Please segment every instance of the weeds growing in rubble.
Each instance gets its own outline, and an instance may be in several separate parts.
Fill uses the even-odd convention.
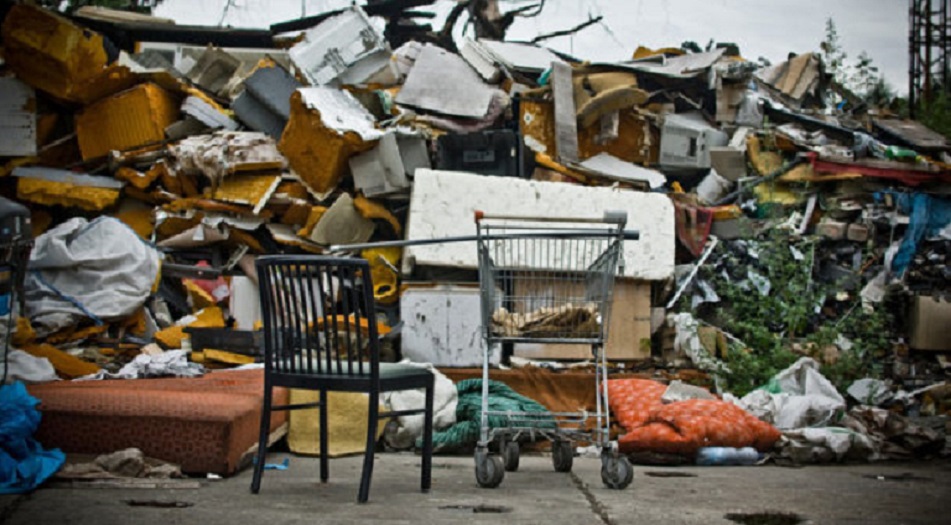
[[[864,309],[854,294],[843,301],[835,300],[840,288],[836,283],[821,282],[814,270],[818,240],[798,238],[775,228],[764,240],[748,244],[742,261],[734,253],[728,253],[708,276],[722,300],[714,312],[715,324],[735,337],[726,357],[731,373],[725,377],[725,386],[736,395],[742,395],[768,382],[771,377],[804,355],[810,355],[822,364],[822,372],[842,391],[858,378],[882,375],[874,364],[881,361],[890,346],[889,333],[890,318],[884,308]]]

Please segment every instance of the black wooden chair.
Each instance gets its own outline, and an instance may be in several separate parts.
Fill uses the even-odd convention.
[[[431,486],[432,432],[434,375],[428,370],[408,365],[379,362],[380,346],[369,266],[366,260],[318,256],[263,256],[256,261],[264,323],[264,354],[265,368],[264,397],[258,446],[251,487],[251,493],[258,493],[265,460],[271,411],[320,408],[320,480],[325,483],[329,478],[327,402],[327,391],[363,392],[368,394],[369,418],[366,448],[358,498],[362,504],[368,499],[379,418],[424,413],[421,488],[426,493]],[[382,392],[425,388],[425,407],[413,410],[379,413],[379,397]],[[318,403],[272,406],[273,386],[320,391]]]

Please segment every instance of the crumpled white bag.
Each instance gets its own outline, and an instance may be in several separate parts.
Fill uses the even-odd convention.
[[[42,337],[75,324],[86,317],[99,322],[119,319],[129,316],[142,306],[150,294],[159,272],[159,253],[122,222],[115,218],[104,216],[91,221],[77,217],[53,228],[38,237],[31,252],[28,272],[25,283],[26,312],[38,336]]]
[[[60,380],[57,375],[53,366],[47,358],[36,357],[28,353],[21,350],[11,348],[7,357],[6,370],[6,383],[10,384],[17,381],[21,381],[26,384],[46,382]],[[4,363],[0,359],[0,377],[2,377],[4,372]]]
[[[774,376],[770,383],[771,390],[779,389],[781,393],[772,393],[765,390],[756,390],[733,402],[760,418],[772,424],[780,430],[825,426],[835,421],[845,411],[846,403],[833,384],[819,372],[820,364],[810,357],[803,357],[786,369]]]
[[[435,431],[451,427],[456,421],[456,409],[458,398],[458,394],[454,384],[450,379],[440,372],[430,363],[414,363],[404,359],[403,364],[407,364],[430,370],[435,376],[434,386],[433,427]],[[387,444],[396,449],[405,449],[412,448],[417,438],[421,437],[423,432],[424,418],[423,414],[403,416],[397,417],[397,425],[387,425],[383,435]],[[388,392],[382,395],[382,400],[387,408],[394,411],[415,409],[425,406],[425,393],[423,389]]]

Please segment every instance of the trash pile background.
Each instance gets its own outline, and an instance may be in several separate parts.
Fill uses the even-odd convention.
[[[922,430],[897,430],[893,412],[929,416],[948,414],[947,357],[951,312],[946,259],[951,251],[951,202],[944,197],[951,174],[947,140],[919,124],[860,103],[835,82],[817,53],[806,52],[767,68],[744,59],[734,45],[695,51],[638,48],[627,62],[593,64],[530,44],[467,38],[452,45],[382,28],[359,6],[298,22],[290,33],[255,32],[243,47],[141,42],[133,54],[124,30],[150,27],[151,19],[121,20],[102,10],[68,18],[31,5],[15,5],[4,11],[0,111],[16,124],[0,149],[0,191],[30,208],[35,239],[25,284],[24,307],[11,335],[13,378],[49,379],[49,369],[23,362],[21,350],[50,362],[59,378],[140,376],[162,352],[183,350],[193,363],[168,368],[195,374],[195,362],[214,368],[255,362],[257,349],[193,349],[189,331],[204,328],[252,331],[259,317],[254,257],[274,253],[327,253],[330,246],[414,238],[443,230],[419,196],[460,191],[476,202],[500,201],[501,196],[469,190],[509,176],[511,191],[580,195],[635,203],[659,197],[670,213],[661,218],[633,215],[647,239],[632,276],[649,281],[653,365],[658,369],[700,368],[721,391],[745,396],[737,403],[785,433],[793,458],[842,458],[851,453],[823,420],[785,424],[786,410],[806,393],[755,389],[807,356],[832,383],[831,398],[863,378],[882,382],[891,397],[846,411],[840,393],[834,411],[848,418],[835,426],[873,438],[856,441],[869,459]],[[450,254],[428,266],[427,253],[377,247],[353,253],[370,261],[382,325],[400,327],[404,282],[473,282],[473,265]],[[386,341],[389,360],[401,357],[400,339]],[[620,359],[643,355],[630,340]],[[452,205],[439,204],[443,217],[452,217]],[[549,213],[565,212],[552,196]],[[925,445],[902,443],[913,453]]]

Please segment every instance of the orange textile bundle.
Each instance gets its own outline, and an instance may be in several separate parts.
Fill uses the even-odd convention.
[[[644,380],[616,380],[608,382],[611,409],[628,432],[618,440],[622,452],[646,451],[676,454],[695,455],[699,448],[710,446],[741,447],[751,446],[760,451],[768,451],[781,436],[780,432],[771,425],[760,420],[739,407],[725,401],[695,399],[663,404],[660,399],[666,389],[666,385]]]
[[[628,431],[641,426],[647,422],[653,409],[663,406],[661,398],[668,386],[655,381],[644,379],[615,379],[608,381],[608,393],[611,412],[623,428]]]

